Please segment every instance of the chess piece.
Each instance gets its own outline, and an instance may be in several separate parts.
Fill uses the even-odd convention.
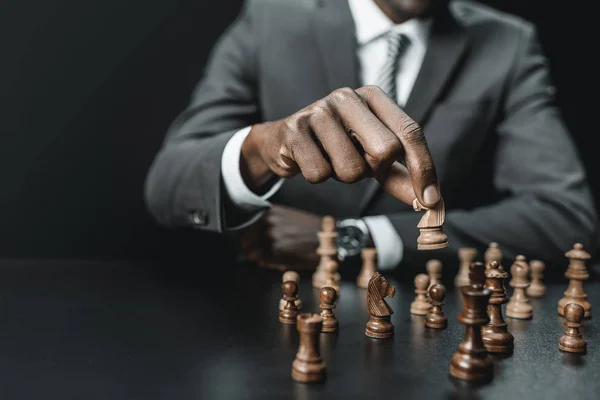
[[[428,275],[423,273],[419,273],[421,274],[417,274],[414,280],[415,290],[416,296],[414,300],[411,304],[410,310],[411,314],[418,315],[427,315],[427,314],[431,308],[431,304],[427,296],[427,288],[429,287],[430,279]]]
[[[430,301],[432,307],[426,315],[425,320],[425,326],[434,329],[445,329],[447,326],[447,317],[442,307],[444,305],[444,301],[446,290],[442,283],[436,283],[428,289]]]
[[[337,273],[339,266],[338,261],[332,260],[326,260],[323,268],[325,272],[325,279],[323,283],[323,287],[331,287],[335,289],[339,297],[340,289],[340,283],[341,279],[339,277],[339,273]]]
[[[583,282],[589,278],[589,274],[586,265],[586,261],[590,258],[590,254],[585,251],[582,244],[576,243],[573,248],[564,255],[570,260],[565,276],[570,281],[563,297],[558,301],[558,311],[559,315],[564,316],[564,309],[567,304],[572,303],[576,303],[582,306],[584,310],[584,318],[591,318],[591,304],[587,299],[587,295],[584,291]]]
[[[338,328],[338,321],[333,312],[333,308],[335,308],[335,303],[337,299],[337,292],[334,288],[330,287],[323,287],[320,291],[320,307],[322,311],[320,315],[323,321],[321,331],[328,333],[332,332],[336,332]]]
[[[429,285],[428,290],[434,285],[440,283],[441,285],[442,273],[442,264],[440,260],[434,259],[430,259],[426,264],[426,269],[428,276],[429,274],[430,281]]]
[[[443,226],[445,219],[445,208],[443,199],[440,199],[437,205],[431,209],[427,208],[420,203],[416,198],[413,202],[413,207],[415,211],[425,210],[425,213],[418,223],[417,227],[419,228],[420,234],[417,240],[418,250],[425,250],[442,249],[448,247],[448,240],[446,235],[443,231]]]
[[[502,263],[503,259],[503,255],[499,247],[498,243],[494,242],[489,243],[488,248],[484,254],[484,259],[486,267],[491,264],[491,262],[495,261],[499,264],[499,269],[503,269]]]
[[[485,266],[480,262],[472,262],[470,269],[470,280],[471,284],[460,288],[463,307],[457,320],[465,326],[465,335],[463,340],[458,346],[458,351],[452,356],[450,364],[450,375],[463,381],[482,383],[491,380],[493,376],[493,363],[483,343],[481,333],[481,327],[489,322],[489,318],[486,309],[491,294],[490,290],[484,287],[485,279]]]
[[[459,262],[459,269],[454,281],[456,287],[466,286],[470,284],[469,279],[469,269],[471,264],[475,259],[477,255],[477,250],[474,248],[461,248],[458,250]]]
[[[499,262],[495,259],[488,264],[485,270],[485,287],[491,291],[491,295],[487,307],[487,312],[490,319],[489,323],[482,328],[482,336],[483,342],[488,352],[493,353],[503,353],[507,354],[513,352],[514,348],[514,337],[509,331],[506,323],[503,318],[502,305],[507,303],[508,299],[504,282],[508,277],[508,273],[500,268]]]
[[[339,282],[341,278],[340,274],[338,273],[339,265],[339,260],[337,256],[337,246],[336,242],[337,238],[336,223],[335,219],[330,216],[323,216],[321,230],[317,232],[319,243],[319,245],[316,251],[320,257],[320,261],[312,277],[312,283],[314,287],[319,289],[325,285],[328,280],[332,279]],[[335,268],[331,268],[331,260],[336,262]]]
[[[530,285],[527,289],[527,295],[530,297],[543,297],[545,293],[545,286],[542,280],[545,267],[544,262],[539,260],[531,260],[530,265],[530,269],[531,281]]]
[[[297,283],[299,286],[300,282],[300,276],[296,271],[288,270],[282,274],[282,283],[288,281],[293,281]],[[281,297],[279,304],[279,310],[281,311],[283,310],[286,303],[286,301],[282,298]],[[297,299],[295,302],[298,311],[302,310],[302,303],[301,299]]]
[[[379,339],[383,339],[391,337],[394,333],[394,326],[391,322],[391,315],[394,313],[384,299],[386,297],[392,298],[395,294],[395,288],[387,282],[380,272],[376,272],[370,279],[367,289],[367,310],[371,318],[366,325],[365,335],[369,337]]]
[[[511,267],[511,274],[512,278],[509,284],[514,289],[513,294],[506,306],[506,316],[515,319],[531,319],[533,316],[533,308],[529,301],[526,291],[527,287],[530,285],[529,278],[529,268],[525,256],[521,255],[517,255],[515,261]]]
[[[298,284],[293,281],[287,281],[282,283],[283,298],[286,303],[283,310],[279,312],[279,322],[286,324],[296,324],[298,312],[295,302],[298,298]]]
[[[580,332],[580,328],[584,325],[581,322],[585,312],[582,306],[576,303],[570,303],[565,306],[563,313],[567,321],[563,324],[568,328],[559,340],[559,349],[566,352],[575,353],[584,353],[586,350],[586,342],[583,336]]]
[[[315,383],[323,381],[326,377],[326,364],[321,355],[319,338],[323,322],[322,318],[317,314],[303,313],[298,316],[297,321],[297,328],[299,335],[299,346],[295,359],[292,364],[292,378],[296,381],[304,383]]]
[[[377,269],[376,267],[377,261],[377,252],[375,248],[365,248],[361,250],[361,255],[362,263],[361,270],[358,276],[356,281],[358,287],[367,289],[368,284],[370,279]]]

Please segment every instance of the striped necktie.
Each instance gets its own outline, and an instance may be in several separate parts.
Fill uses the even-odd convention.
[[[391,32],[388,37],[388,52],[386,61],[380,71],[379,76],[376,84],[393,99],[397,102],[397,89],[396,85],[398,74],[400,57],[404,54],[411,40],[404,34]]]

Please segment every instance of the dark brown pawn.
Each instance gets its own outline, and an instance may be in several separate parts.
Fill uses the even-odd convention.
[[[488,352],[497,353],[511,353],[514,349],[514,337],[509,331],[506,323],[503,318],[502,305],[508,302],[506,290],[504,283],[505,279],[508,278],[508,273],[501,269],[499,264],[496,260],[489,262],[486,268],[485,273],[486,278],[485,283],[485,287],[491,291],[491,296],[487,307],[487,311],[490,321],[487,325],[482,328],[482,338],[485,346]]]
[[[336,332],[338,329],[338,321],[333,312],[333,308],[335,308],[335,303],[337,299],[337,291],[332,287],[323,287],[320,291],[320,307],[322,311],[320,315],[323,320],[322,327],[321,331],[329,333],[332,332]]]
[[[493,376],[493,363],[483,343],[481,333],[481,327],[490,321],[486,311],[487,305],[492,292],[484,287],[485,279],[485,266],[480,262],[473,262],[470,267],[469,277],[471,284],[460,288],[463,306],[462,312],[458,315],[458,321],[466,326],[464,339],[458,346],[458,351],[452,356],[450,364],[450,374],[454,377],[461,380],[480,383],[489,381]]]
[[[279,312],[279,322],[287,324],[296,324],[296,320],[298,313],[298,309],[296,305],[296,300],[298,300],[298,284],[293,281],[287,281],[282,283],[283,299],[286,303],[282,311]]]
[[[575,353],[584,353],[586,350],[586,342],[581,333],[580,334],[580,329],[583,325],[581,322],[585,312],[584,308],[580,305],[576,303],[568,303],[564,309],[564,315],[567,320],[564,324],[568,328],[559,340],[559,349],[566,352]]]
[[[441,283],[436,283],[430,287],[428,292],[432,307],[427,314],[425,318],[425,325],[430,328],[437,329],[445,329],[447,326],[447,317],[442,307],[444,304],[444,300],[446,293],[445,287]]]
[[[322,329],[323,320],[318,314],[302,313],[297,317],[297,329],[299,333],[300,341],[296,357],[292,364],[292,378],[296,381],[304,383],[315,383],[323,381],[326,377],[326,364],[320,354],[320,347],[319,336]]]

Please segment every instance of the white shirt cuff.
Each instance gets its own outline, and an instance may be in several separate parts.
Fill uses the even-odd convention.
[[[277,181],[270,189],[267,193],[259,196],[247,187],[242,177],[240,169],[240,160],[242,144],[250,132],[251,127],[247,127],[235,133],[225,146],[221,162],[221,168],[224,185],[228,195],[234,205],[245,211],[250,212],[258,211],[271,206],[271,203],[267,200],[277,192],[283,183],[283,178]]]
[[[377,268],[382,271],[394,269],[400,262],[403,256],[403,243],[397,232],[388,217],[382,215],[380,216],[370,216],[362,218],[368,227],[377,252]]]

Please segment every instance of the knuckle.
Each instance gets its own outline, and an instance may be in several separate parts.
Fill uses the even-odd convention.
[[[400,142],[396,140],[392,141],[386,142],[378,146],[373,149],[370,154],[373,158],[379,161],[385,161],[393,159],[398,155],[402,148]]]
[[[344,183],[354,183],[361,180],[365,176],[367,169],[363,162],[359,164],[352,166],[345,167],[336,172],[339,180]]]
[[[324,182],[329,178],[330,174],[326,171],[320,169],[316,169],[314,170],[306,171],[304,174],[305,178],[308,182],[312,184],[316,184]]]
[[[345,88],[340,88],[335,90],[328,95],[326,99],[328,103],[338,104],[342,104],[351,101],[356,101],[358,96],[354,90],[348,87],[343,87]]]
[[[411,119],[406,119],[408,120],[403,121],[402,128],[400,133],[402,140],[412,143],[421,143],[425,142],[425,138],[424,134],[420,125]]]
[[[375,85],[369,85],[362,87],[362,92],[365,97],[370,98],[371,98],[385,94],[385,93],[379,86]]]
[[[312,106],[311,113],[310,117],[311,121],[317,121],[330,120],[334,119],[334,114],[329,105],[324,102],[319,102]]]

